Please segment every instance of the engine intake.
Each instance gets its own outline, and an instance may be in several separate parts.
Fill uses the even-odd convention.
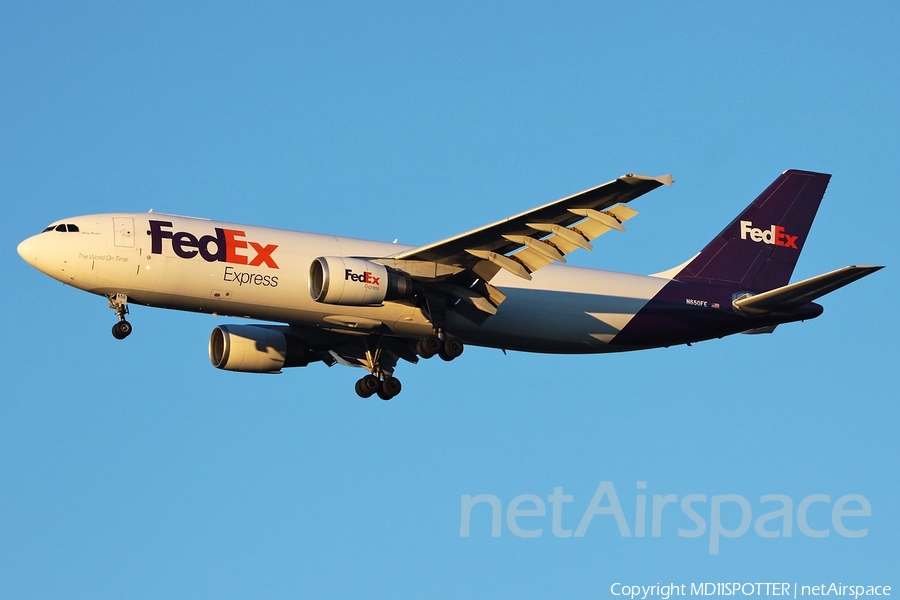
[[[289,327],[241,325],[220,325],[212,331],[209,343],[209,355],[211,362],[216,368],[233,371],[259,373],[279,373],[283,367],[305,366],[314,359],[306,346],[301,342],[281,332]]]
[[[362,259],[342,257],[319,257],[312,262],[309,274],[309,293],[315,301],[322,303],[355,306],[378,305],[387,300],[397,300],[411,297],[414,293],[412,281],[406,276],[383,265]]]

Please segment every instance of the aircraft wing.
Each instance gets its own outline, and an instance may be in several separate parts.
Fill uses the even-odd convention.
[[[629,174],[615,180],[477,229],[430,244],[406,251],[390,258],[399,261],[424,261],[472,269],[481,262],[486,261],[526,279],[530,279],[530,273],[553,261],[565,262],[564,255],[578,248],[591,249],[590,241],[612,229],[625,230],[620,224],[638,213],[622,205],[662,185],[672,185],[672,177],[668,175],[657,177]],[[524,268],[514,267],[504,260],[496,260],[497,255],[508,259]]]
[[[402,271],[428,287],[433,294],[450,298],[450,305],[472,321],[481,322],[495,311],[506,296],[488,283],[502,269],[526,280],[531,280],[531,273],[553,262],[566,263],[565,255],[579,248],[592,250],[591,241],[612,229],[624,231],[622,223],[638,213],[624,204],[662,185],[673,185],[671,174],[655,177],[627,173],[615,180],[468,232],[377,260],[386,266]]]

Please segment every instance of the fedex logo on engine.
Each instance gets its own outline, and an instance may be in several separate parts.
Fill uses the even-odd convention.
[[[749,238],[754,242],[761,242],[772,245],[781,246],[789,248],[798,249],[797,242],[798,236],[789,235],[785,233],[784,227],[772,225],[769,229],[763,230],[758,228],[754,228],[752,221],[740,221],[740,231],[742,240]]]
[[[199,237],[184,231],[174,232],[165,228],[172,228],[172,222],[151,220],[149,233],[151,237],[151,254],[162,254],[163,239],[170,239],[172,250],[177,257],[188,259],[193,258],[199,254],[206,262],[221,262],[252,266],[265,266],[275,269],[279,268],[272,256],[278,245],[272,244],[266,245],[242,239],[246,235],[244,231],[231,229],[215,228],[215,235],[206,235]]]
[[[348,280],[356,282],[361,282],[369,285],[380,286],[380,277],[376,277],[369,270],[362,273],[353,273],[351,269],[345,269],[345,281]]]

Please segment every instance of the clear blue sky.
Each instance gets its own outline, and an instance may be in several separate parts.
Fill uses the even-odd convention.
[[[898,481],[898,187],[900,76],[896,3],[568,3],[448,4],[78,3],[4,2],[0,8],[0,183],[3,266],[0,427],[0,597],[609,597],[612,582],[775,581],[899,586],[900,488]],[[319,364],[273,376],[225,373],[210,366],[205,350],[214,317],[133,307],[134,336],[119,343],[108,332],[115,318],[103,299],[60,285],[23,263],[15,244],[60,217],[108,211],[158,211],[416,244],[443,238],[629,173],[674,174],[676,184],[639,199],[627,233],[598,239],[594,252],[571,255],[575,265],[643,273],[665,270],[694,254],[784,169],[818,170],[834,174],[794,279],[850,264],[885,264],[888,268],[824,299],[824,316],[765,336],[741,336],[683,347],[612,356],[546,357],[469,348],[453,365],[434,360],[401,367],[405,393],[390,403],[358,399],[351,389],[359,371]],[[719,555],[709,554],[711,530],[694,539],[677,534],[694,526],[675,504],[667,506],[660,538],[649,536],[652,495],[707,495],[708,503],[693,505],[710,525],[712,496],[734,494],[748,499],[754,520],[780,504],[761,505],[761,496],[782,493],[793,500],[793,536],[767,539],[754,532],[719,540]],[[574,499],[563,507],[562,528],[575,530],[601,481],[612,481],[632,536],[622,537],[611,515],[597,515],[584,537],[558,538],[552,532],[550,495],[557,486]],[[872,517],[845,520],[869,534],[855,540],[836,534],[830,514],[837,499],[852,493],[870,501]],[[547,515],[515,520],[524,529],[544,528],[540,538],[517,538],[506,522],[508,504],[522,493],[542,497]],[[460,537],[461,497],[490,494],[502,501],[501,536],[492,539],[488,504],[473,509],[470,537]],[[826,539],[802,534],[795,515],[802,500],[817,493],[831,498],[808,508],[809,527],[831,531]],[[647,537],[634,536],[638,495],[647,495]],[[741,509],[727,502],[720,517],[724,528],[737,528]]]

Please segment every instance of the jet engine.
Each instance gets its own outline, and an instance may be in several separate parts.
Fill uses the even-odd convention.
[[[314,359],[306,346],[298,340],[286,334],[283,330],[289,330],[289,327],[275,326],[231,325],[220,325],[212,331],[209,343],[209,356],[212,363],[216,368],[233,371],[260,373],[279,373],[283,367],[305,366]]]
[[[411,297],[414,293],[412,280],[400,273],[383,265],[362,259],[343,257],[319,257],[312,262],[309,275],[309,293],[315,301],[322,303],[355,306],[378,305],[387,300],[397,300]]]

